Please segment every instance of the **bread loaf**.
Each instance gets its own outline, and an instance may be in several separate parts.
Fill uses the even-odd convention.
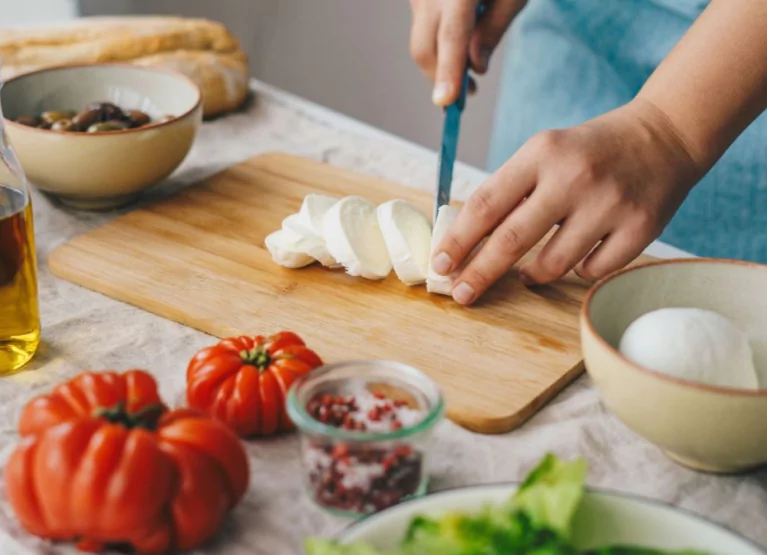
[[[209,118],[241,107],[247,97],[249,76],[247,58],[236,39],[223,24],[203,19],[188,19],[172,17],[90,17],[64,23],[35,28],[0,30],[0,76],[7,78],[22,73],[52,66],[112,62],[130,63],[150,67],[168,68],[184,74],[196,82],[202,91],[204,115]]]

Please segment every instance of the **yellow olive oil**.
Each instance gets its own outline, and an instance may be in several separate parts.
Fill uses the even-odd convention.
[[[32,209],[28,196],[20,191],[0,184],[0,375],[8,375],[21,369],[34,355],[38,347],[40,339],[40,323],[37,284],[37,274],[34,239]]]

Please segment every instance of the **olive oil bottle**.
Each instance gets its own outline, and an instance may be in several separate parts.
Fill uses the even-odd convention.
[[[40,322],[37,285],[37,276],[32,209],[28,185],[22,169],[5,133],[2,112],[2,86],[0,82],[0,376],[17,372],[34,356],[40,341]]]

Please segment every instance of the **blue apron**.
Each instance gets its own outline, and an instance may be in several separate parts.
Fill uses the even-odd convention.
[[[513,26],[504,62],[502,81],[488,165],[491,171],[496,169],[533,134],[541,130],[575,125],[629,102],[660,62],[688,29],[709,2],[701,0],[531,0]],[[767,262],[767,114],[763,114],[743,133],[716,165],[693,190],[661,237],[662,241],[697,255]]]

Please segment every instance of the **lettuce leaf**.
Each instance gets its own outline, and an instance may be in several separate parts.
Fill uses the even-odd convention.
[[[548,453],[530,473],[510,501],[499,506],[487,506],[475,513],[449,512],[436,517],[418,516],[411,522],[401,546],[393,552],[382,553],[366,545],[343,545],[331,540],[311,539],[306,542],[305,555],[708,555],[692,551],[667,552],[626,546],[580,551],[571,545],[571,528],[573,519],[584,495],[586,468],[584,460],[563,461]]]
[[[564,461],[549,453],[528,476],[512,499],[512,505],[531,519],[534,525],[554,531],[566,539],[571,537],[571,523],[584,495],[586,475],[586,465],[584,460]]]

